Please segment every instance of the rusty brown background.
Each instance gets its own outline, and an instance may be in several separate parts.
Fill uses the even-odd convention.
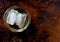
[[[60,42],[60,0],[0,0],[0,42]],[[25,8],[26,8],[26,10],[30,13],[31,17],[31,22],[29,26],[24,32],[18,33],[13,33],[7,29],[6,28],[3,22],[3,16],[4,12],[10,7],[15,5],[21,6]]]

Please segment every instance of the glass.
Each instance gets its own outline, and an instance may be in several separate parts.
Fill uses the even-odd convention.
[[[4,20],[4,23],[7,29],[8,28],[10,31],[12,31],[12,32],[21,32],[24,31],[25,29],[27,29],[28,25],[30,24],[31,20],[29,12],[24,8],[20,6],[13,6],[7,9],[4,14],[3,19]],[[6,21],[10,11],[13,9],[14,10],[18,11],[20,13],[24,15],[24,14],[27,14],[26,20],[22,23],[22,26],[20,25],[18,26],[15,23],[14,25],[9,24]],[[23,13],[25,13],[23,14]],[[18,17],[18,16],[17,17]]]

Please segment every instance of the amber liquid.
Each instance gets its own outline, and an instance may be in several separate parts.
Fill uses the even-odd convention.
[[[9,24],[12,28],[19,29],[19,28],[16,24],[12,25]]]
[[[17,12],[24,14],[22,13],[26,13],[25,10],[19,8],[15,9],[15,10],[19,11]]]

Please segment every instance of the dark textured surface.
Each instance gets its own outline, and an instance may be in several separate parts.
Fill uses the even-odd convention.
[[[59,4],[60,1],[58,0],[0,0],[0,41],[3,42],[60,42],[60,7],[59,9],[60,6],[60,2]],[[4,12],[10,7],[15,5],[18,5],[23,7],[30,13],[31,17],[31,22],[29,26],[24,32],[18,33],[13,33],[8,30],[5,26],[3,22],[3,16]]]

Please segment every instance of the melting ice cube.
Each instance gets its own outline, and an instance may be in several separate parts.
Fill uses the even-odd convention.
[[[27,14],[25,14],[19,13],[17,16],[16,21],[16,25],[18,25],[20,27],[25,21],[26,20]]]
[[[6,22],[11,25],[13,25],[15,23],[17,14],[18,14],[18,11],[11,9],[11,10],[8,15],[7,17],[7,21]]]

